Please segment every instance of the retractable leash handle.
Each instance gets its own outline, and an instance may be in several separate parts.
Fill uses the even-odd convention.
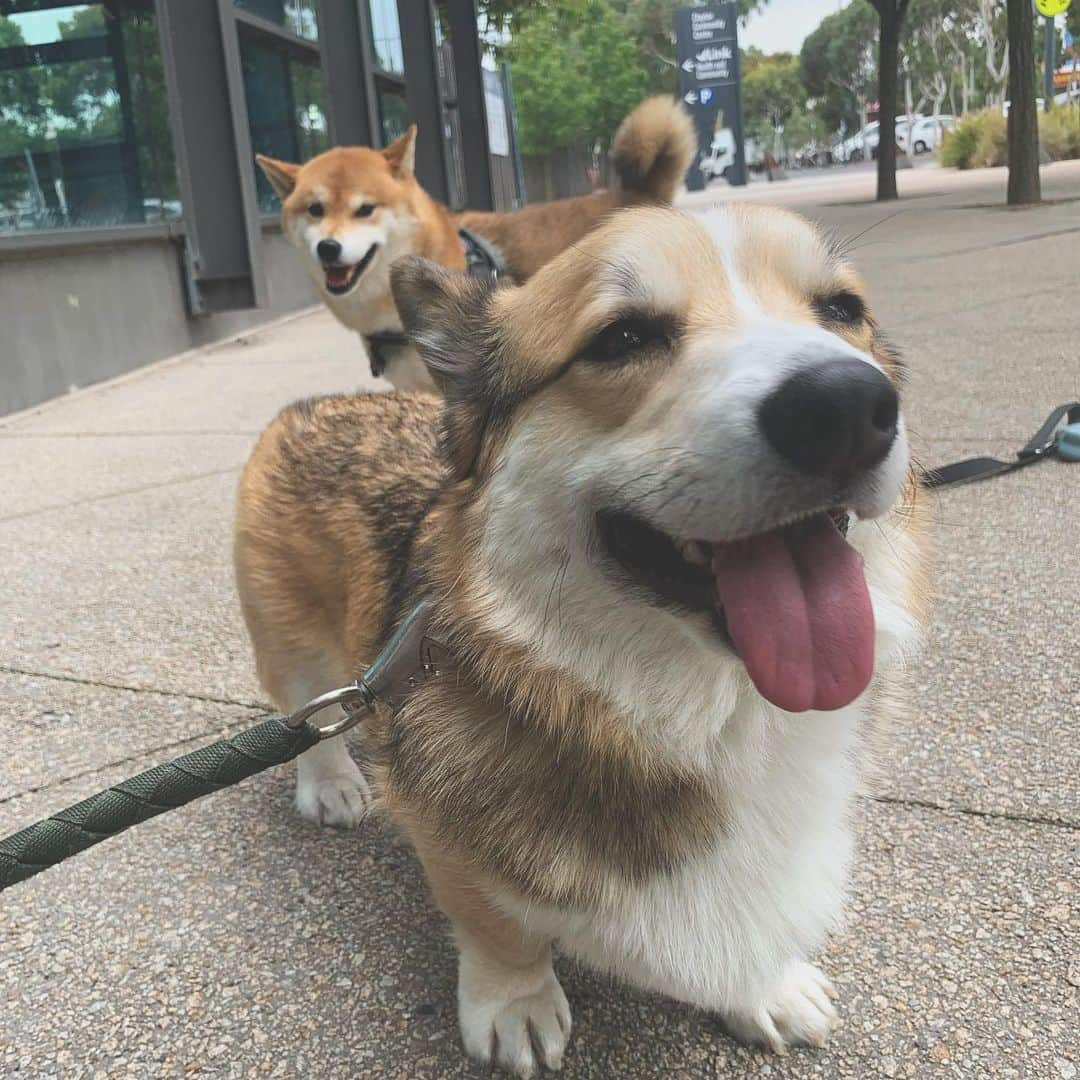
[[[414,608],[363,676],[354,683],[319,696],[288,717],[275,715],[251,728],[136,775],[0,841],[0,892],[134,825],[236,783],[270,767],[290,761],[320,741],[338,735],[359,723],[380,701],[395,709],[420,682],[446,669],[444,648],[424,636],[432,605],[426,601]],[[316,713],[333,706],[341,706],[347,715],[323,728],[309,722]]]
[[[1020,469],[1048,457],[1055,456],[1066,462],[1080,462],[1080,402],[1073,402],[1056,407],[1032,438],[1017,454],[1013,461],[1004,461],[990,457],[980,457],[967,459],[928,470],[923,477],[923,485],[929,488],[939,488],[992,477]],[[1066,424],[1060,427],[1062,420],[1066,420]]]

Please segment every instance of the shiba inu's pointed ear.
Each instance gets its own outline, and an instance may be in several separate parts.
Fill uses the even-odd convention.
[[[274,159],[257,153],[256,161],[277,195],[283,201],[291,194],[295,187],[297,176],[300,170],[300,165],[290,163]]]
[[[382,150],[383,155],[389,164],[393,172],[400,178],[412,176],[414,172],[415,154],[415,144],[417,132],[416,124],[412,124],[405,133]]]
[[[478,279],[465,274],[452,272],[429,260],[414,255],[395,261],[391,271],[391,282],[394,299],[404,328],[433,377],[449,400],[459,400],[476,396],[482,389],[481,384],[483,363],[481,343],[486,340],[485,317],[490,289]]]

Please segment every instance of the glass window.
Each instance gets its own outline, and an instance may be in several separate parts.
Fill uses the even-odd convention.
[[[8,0],[0,6],[0,182],[0,233],[70,227],[86,227],[155,222],[181,216],[157,27],[151,0],[127,0],[122,4],[100,2],[59,5],[49,0]]]
[[[286,44],[278,44],[240,34],[240,48],[249,127],[253,150],[289,162],[304,162],[330,146],[321,67],[317,57],[301,58],[292,53]],[[260,209],[272,213],[280,204],[260,170],[256,174]]]
[[[410,124],[408,109],[404,95],[395,91],[379,88],[377,92],[379,106],[382,140],[383,146],[387,145],[405,132]]]
[[[368,0],[373,52],[376,64],[387,72],[402,75],[404,71],[401,37],[396,0]]]
[[[234,0],[235,6],[283,27],[296,35],[313,41],[318,39],[318,25],[315,7],[315,0]]]

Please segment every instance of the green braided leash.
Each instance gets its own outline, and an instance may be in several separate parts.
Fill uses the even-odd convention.
[[[320,740],[320,729],[307,723],[291,727],[283,716],[274,716],[251,728],[157,766],[128,779],[0,841],[0,891],[137,824],[244,779],[271,766],[288,762]]]

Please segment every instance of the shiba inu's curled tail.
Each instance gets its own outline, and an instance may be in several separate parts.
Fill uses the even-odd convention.
[[[696,134],[690,117],[679,101],[666,95],[659,95],[645,100],[624,119],[614,137],[611,150],[612,160],[622,188],[627,191],[637,192],[661,203],[672,203],[679,185],[691,163],[696,149]]]

